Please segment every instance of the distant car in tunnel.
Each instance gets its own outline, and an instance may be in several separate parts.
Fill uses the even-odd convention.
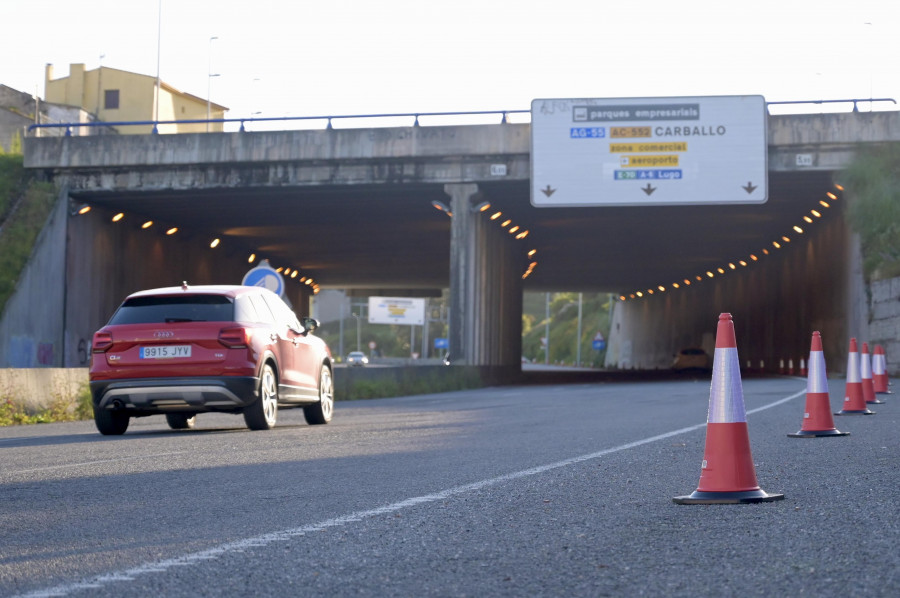
[[[688,347],[682,349],[676,354],[672,364],[672,369],[676,371],[694,370],[701,371],[710,370],[712,366],[710,357],[705,350],[699,347]]]
[[[124,434],[132,417],[164,414],[171,429],[193,428],[197,413],[218,412],[241,414],[250,430],[267,430],[275,426],[279,407],[302,407],[308,424],[327,424],[333,418],[333,359],[326,343],[312,334],[319,325],[315,318],[299,318],[278,295],[262,287],[240,286],[191,286],[186,285],[148,290],[129,295],[105,325],[93,335],[89,374],[96,428],[104,435]]]
[[[359,351],[353,351],[348,354],[346,362],[348,366],[355,367],[361,367],[367,365],[369,362],[368,358],[363,352]]]

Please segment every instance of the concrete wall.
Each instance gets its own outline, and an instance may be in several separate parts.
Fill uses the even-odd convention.
[[[7,342],[0,342],[0,367],[28,368],[33,367],[49,367],[62,365],[63,343],[63,331],[65,327],[65,265],[66,225],[68,200],[67,192],[63,188],[47,222],[37,239],[30,258],[16,284],[16,288],[0,316],[0,338]]]
[[[29,415],[48,409],[56,402],[68,403],[73,409],[79,392],[88,386],[88,372],[86,368],[42,368],[38,369],[0,369],[0,400],[10,400],[14,403],[22,406]]]
[[[885,350],[888,374],[894,377],[900,375],[900,278],[894,278],[871,283],[871,296],[869,316],[870,320],[868,337],[860,340],[869,342],[870,351],[874,351],[874,345],[880,344]]]

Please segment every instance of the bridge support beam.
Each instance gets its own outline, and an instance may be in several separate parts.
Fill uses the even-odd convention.
[[[519,366],[521,357],[522,265],[525,256],[517,254],[518,245],[510,234],[473,208],[473,204],[483,198],[475,184],[446,184],[444,190],[451,197],[450,207],[453,215],[451,229],[449,344],[451,361],[456,365]]]

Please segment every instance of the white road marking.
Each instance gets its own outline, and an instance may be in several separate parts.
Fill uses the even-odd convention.
[[[368,510],[359,511],[310,525],[274,532],[225,544],[202,551],[182,556],[146,564],[125,570],[95,577],[84,581],[70,583],[21,595],[14,598],[45,598],[66,596],[80,590],[99,589],[116,582],[133,581],[136,577],[150,573],[163,573],[175,567],[191,565],[202,561],[213,560],[230,553],[238,553],[250,548],[263,547],[310,533],[343,526],[369,518],[397,512],[411,507],[445,500],[454,496],[479,490],[506,482],[532,476],[587,461],[698,430],[707,426],[705,422],[596,452],[448,489],[437,493],[414,497],[398,502]],[[805,394],[805,389],[790,396],[748,411],[747,415],[778,406]]]

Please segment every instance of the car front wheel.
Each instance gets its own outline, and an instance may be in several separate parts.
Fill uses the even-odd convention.
[[[308,424],[313,425],[328,424],[331,420],[333,415],[334,405],[334,388],[332,374],[329,367],[323,366],[320,373],[319,384],[319,402],[310,406],[304,407],[304,416]]]
[[[277,419],[278,401],[278,385],[275,373],[271,366],[264,365],[259,381],[258,394],[257,399],[251,404],[245,408],[243,415],[248,428],[252,430],[268,430],[274,427]]]

